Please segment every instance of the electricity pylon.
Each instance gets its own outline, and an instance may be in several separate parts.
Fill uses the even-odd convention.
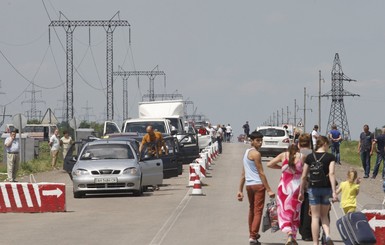
[[[354,94],[344,90],[343,85],[343,81],[356,81],[348,77],[343,73],[341,63],[337,52],[335,55],[332,72],[331,71],[332,83],[332,90],[326,93],[321,97],[332,97],[332,100],[326,132],[327,134],[331,129],[332,125],[336,125],[338,130],[341,132],[343,139],[347,139],[350,140],[350,132],[346,113],[344,105],[344,96],[359,96],[358,94]]]

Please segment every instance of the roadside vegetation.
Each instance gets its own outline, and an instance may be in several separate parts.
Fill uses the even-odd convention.
[[[18,172],[18,176],[26,176],[37,173],[50,171],[52,170],[51,163],[50,152],[50,148],[47,141],[43,141],[39,143],[39,152],[38,157],[30,161],[20,164]],[[4,157],[4,138],[0,143],[0,182],[4,181],[7,177],[6,157]],[[102,135],[103,129],[103,124],[92,123],[88,123],[84,121],[80,123],[80,128],[93,128],[97,135]],[[69,130],[70,135],[74,135],[72,129],[66,124],[60,124],[59,127],[59,135],[63,135],[62,134],[64,130]],[[57,167],[62,170],[63,163],[63,159],[62,154],[60,151],[57,163]],[[28,121],[28,123],[36,123],[33,121]]]

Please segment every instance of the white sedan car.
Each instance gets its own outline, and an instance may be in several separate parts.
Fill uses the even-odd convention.
[[[269,126],[262,126],[257,128],[257,132],[258,131],[263,134],[263,142],[261,147],[259,151],[263,157],[274,157],[287,150],[289,146],[291,141],[288,132],[285,128],[281,127]]]
[[[137,142],[130,140],[96,140],[85,145],[78,156],[79,156],[72,170],[73,190],[74,198],[79,198],[83,197],[87,194],[100,193],[123,192],[131,192],[135,195],[140,196],[147,187],[159,185],[163,184],[163,164],[161,159],[140,159],[137,148]]]

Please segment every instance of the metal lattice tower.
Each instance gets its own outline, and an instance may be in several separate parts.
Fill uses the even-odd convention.
[[[39,103],[44,103],[45,105],[45,101],[41,100],[36,100],[36,93],[41,92],[41,90],[35,90],[35,86],[33,82],[32,85],[32,89],[25,92],[29,92],[31,93],[31,97],[29,100],[25,100],[21,102],[22,104],[26,103],[30,103],[31,105],[30,109],[31,110],[27,111],[27,116],[28,120],[35,119],[40,120],[41,118],[41,111],[38,111],[36,107],[36,104]]]
[[[118,71],[111,73],[115,76],[121,76],[123,79],[123,118],[126,119],[128,118],[128,88],[127,82],[128,84],[128,78],[131,76],[142,76],[144,75],[149,77],[150,81],[150,91],[149,95],[150,101],[154,101],[155,100],[154,87],[154,80],[157,75],[161,75],[165,76],[165,75],[164,71],[160,71],[154,70],[152,71]]]
[[[336,53],[331,74],[332,80],[332,87],[331,91],[330,91],[325,94],[321,97],[332,97],[332,101],[331,106],[326,132],[327,133],[330,131],[333,124],[337,126],[337,128],[341,133],[344,139],[350,140],[350,132],[348,122],[344,105],[344,96],[359,96],[358,94],[354,94],[344,90],[343,85],[344,80],[350,82],[355,80],[349,78],[343,73],[341,64],[338,53]]]
[[[73,33],[75,28],[79,26],[82,27],[103,27],[106,32],[106,45],[107,79],[107,120],[113,120],[114,115],[113,98],[113,33],[116,27],[121,26],[126,26],[130,27],[129,21],[121,20],[114,20],[75,20],[74,21],[66,20],[51,21],[48,27],[63,27],[66,32],[66,59],[67,63],[66,90],[66,100],[67,104],[66,113],[66,120],[67,122],[74,117],[73,102]]]

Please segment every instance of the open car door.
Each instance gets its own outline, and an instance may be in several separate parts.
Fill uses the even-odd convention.
[[[191,133],[187,133],[182,135],[178,135],[179,144],[180,156],[182,159],[183,164],[188,164],[190,163],[197,158],[199,158],[199,153],[200,151],[198,143],[198,138],[197,134]]]
[[[143,146],[142,152],[140,154],[140,159],[139,163],[141,168],[142,174],[142,185],[143,187],[150,186],[162,185],[163,183],[163,162],[161,158],[159,158],[157,154],[155,155],[151,153],[151,149],[153,149],[153,143],[148,143]]]
[[[115,122],[109,121],[105,121],[104,123],[103,132],[103,136],[108,135],[106,134],[121,133],[121,131],[117,124]]]
[[[72,179],[72,170],[76,162],[78,157],[78,153],[79,153],[82,147],[83,143],[82,141],[75,141],[70,147],[64,159],[63,164],[63,170],[64,170],[69,174],[71,179]]]

